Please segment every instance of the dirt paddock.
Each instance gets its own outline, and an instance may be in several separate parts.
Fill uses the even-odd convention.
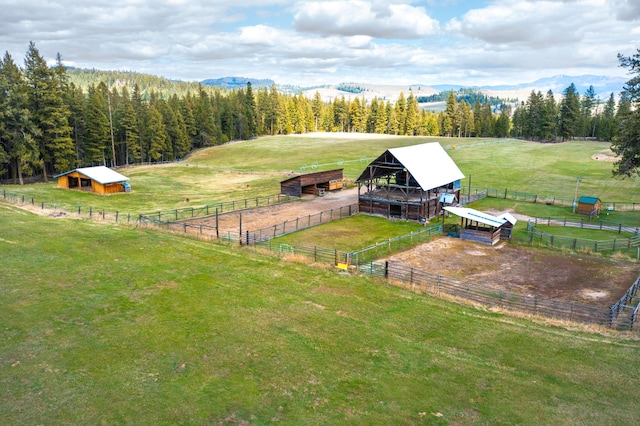
[[[492,286],[506,291],[597,306],[608,306],[617,301],[631,285],[640,273],[640,265],[634,262],[591,255],[570,254],[542,249],[516,247],[504,242],[495,247],[448,237],[442,237],[392,256],[386,260],[394,261],[430,272],[466,281]]]
[[[255,231],[298,218],[318,214],[322,211],[327,211],[349,206],[358,202],[357,188],[327,192],[323,197],[305,195],[302,201],[293,201],[275,205],[219,215],[219,226],[221,232],[229,231],[238,232],[240,224],[240,212],[242,216],[242,230]],[[189,220],[190,225],[200,225],[215,226],[215,217],[211,217]]]

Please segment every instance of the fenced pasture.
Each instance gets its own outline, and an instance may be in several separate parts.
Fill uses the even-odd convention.
[[[221,244],[212,244],[140,228],[96,225],[87,221],[49,220],[4,203],[0,205],[0,295],[1,324],[0,367],[3,397],[0,401],[0,416],[5,424],[106,424],[117,423],[154,424],[268,424],[378,424],[439,422],[466,423],[471,417],[476,423],[541,424],[590,423],[595,417],[616,424],[632,424],[640,412],[629,383],[640,379],[640,345],[633,338],[565,329],[415,294],[360,277],[304,265]],[[547,403],[551,394],[556,404]]]

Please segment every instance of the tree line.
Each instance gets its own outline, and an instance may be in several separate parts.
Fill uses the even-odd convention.
[[[577,93],[573,84],[566,89],[560,102],[556,102],[551,91],[546,94],[532,92],[527,101],[518,105],[506,104],[497,105],[485,97],[460,98],[452,91],[447,94],[445,110],[437,112],[424,110],[410,90],[408,97],[401,93],[395,102],[374,98],[368,102],[363,95],[323,101],[318,91],[311,99],[300,93],[280,93],[275,85],[254,90],[250,82],[245,88],[229,90],[189,83],[171,82],[163,78],[129,73],[66,69],[58,54],[55,66],[49,67],[34,44],[30,43],[21,69],[7,51],[0,63],[0,176],[22,183],[23,177],[41,175],[45,181],[51,176],[81,166],[104,165],[117,166],[182,159],[194,149],[265,135],[303,133],[315,131],[462,137],[518,137],[536,140],[562,140],[585,136],[610,141],[624,116],[633,107],[630,98],[623,95],[616,108],[613,93],[604,106],[597,100],[592,87],[583,97]]]

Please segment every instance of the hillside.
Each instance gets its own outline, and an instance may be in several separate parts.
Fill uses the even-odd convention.
[[[631,424],[640,413],[633,393],[625,390],[640,378],[640,346],[636,340],[569,330],[444,301],[384,285],[374,279],[340,274],[224,245],[203,242],[143,229],[103,225],[85,221],[41,217],[0,204],[0,247],[4,254],[0,265],[3,338],[0,345],[3,398],[0,404],[0,415],[7,424],[136,423],[288,424],[475,424]]]

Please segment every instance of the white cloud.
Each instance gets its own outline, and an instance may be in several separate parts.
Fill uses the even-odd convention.
[[[405,4],[384,4],[380,2],[371,2],[359,0],[339,0],[341,1],[313,2],[303,2],[295,4],[294,27],[297,31],[328,35],[356,36],[361,35],[387,39],[413,39],[425,37],[438,31],[438,22],[429,17],[423,7],[415,7]]]
[[[330,83],[344,81],[419,83],[455,82],[477,84],[484,80],[497,84],[562,73],[624,75],[617,62],[616,53],[633,54],[640,43],[640,0],[490,0],[487,5],[458,13],[454,20],[440,23],[432,18],[437,8],[443,8],[443,1],[381,0],[226,0],[198,1],[104,0],[84,1],[0,0],[0,48],[11,52],[17,63],[33,40],[45,59],[52,60],[59,51],[63,59],[80,67],[133,70],[189,80],[235,75],[278,79],[280,83],[308,84],[312,82]],[[460,0],[446,0],[456,12],[470,2]]]

